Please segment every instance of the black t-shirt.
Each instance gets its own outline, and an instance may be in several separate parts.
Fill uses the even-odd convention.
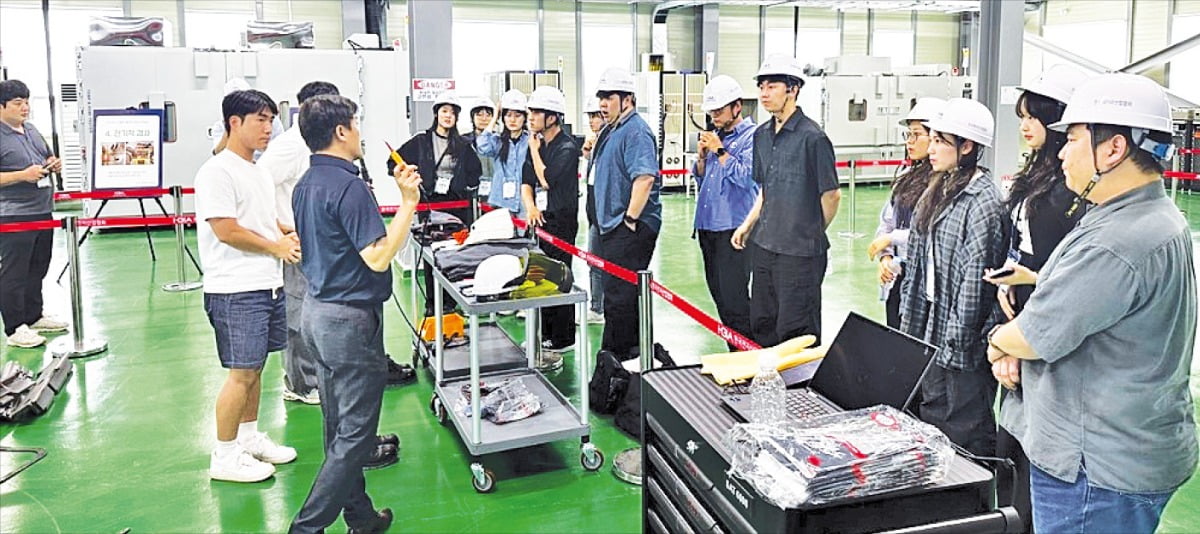
[[[1086,210],[1082,209],[1076,211],[1072,217],[1068,218],[1066,213],[1074,201],[1076,195],[1060,180],[1050,192],[1039,197],[1031,204],[1027,198],[1013,213],[1013,225],[1011,249],[1021,253],[1018,263],[1036,272],[1041,270],[1053,251],[1067,234],[1074,228]],[[1025,285],[1014,287],[1019,310],[1027,302],[1036,286]],[[1021,222],[1022,217],[1027,220],[1027,226]]]
[[[578,213],[579,181],[578,176],[578,163],[581,156],[581,150],[572,137],[561,131],[549,144],[543,144],[539,152],[546,166],[545,177],[549,186],[546,212],[557,219],[576,220]],[[528,156],[523,171],[523,184],[531,186],[535,191],[541,186],[533,169],[532,156]]]
[[[754,135],[754,155],[753,179],[762,186],[763,204],[759,219],[750,237],[751,241],[765,249],[778,254],[809,257],[824,254],[829,247],[820,196],[839,187],[834,150],[831,142],[819,126],[797,109],[777,134],[774,119],[759,126]]]

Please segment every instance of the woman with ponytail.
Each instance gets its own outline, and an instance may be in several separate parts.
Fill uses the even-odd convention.
[[[929,131],[921,122],[936,118],[946,102],[937,98],[920,98],[905,118],[898,123],[905,128],[904,134],[907,157],[910,163],[894,181],[890,197],[883,207],[874,240],[868,247],[868,257],[879,259],[879,277],[882,290],[881,298],[885,303],[887,326],[894,328],[900,328],[900,291],[904,274],[904,263],[907,257],[908,241],[912,216],[917,202],[927,186],[933,171],[928,159],[930,142]]]
[[[949,100],[939,117],[925,122],[931,137],[929,160],[934,173],[927,188],[918,200],[913,218],[901,298],[902,331],[938,347],[933,364],[921,383],[920,417],[943,431],[952,441],[977,455],[994,455],[996,428],[993,408],[997,387],[986,353],[986,334],[994,322],[995,293],[982,278],[986,270],[1003,264],[1007,248],[1006,234],[1008,217],[999,190],[988,170],[979,166],[981,151],[992,144],[994,119],[990,111],[979,102],[958,98]]]

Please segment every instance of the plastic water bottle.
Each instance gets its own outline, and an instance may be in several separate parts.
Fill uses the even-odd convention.
[[[759,359],[759,371],[754,377],[750,387],[751,423],[773,424],[785,421],[786,403],[786,389],[784,381],[776,369],[777,364],[775,355],[770,354],[762,354]]]

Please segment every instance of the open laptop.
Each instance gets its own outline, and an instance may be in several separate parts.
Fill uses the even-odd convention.
[[[907,412],[917,395],[920,382],[931,364],[936,348],[920,340],[851,312],[812,377],[807,387],[787,391],[787,416],[793,419],[801,419],[884,404]],[[722,395],[724,406],[745,421],[750,421],[750,396],[745,394]]]

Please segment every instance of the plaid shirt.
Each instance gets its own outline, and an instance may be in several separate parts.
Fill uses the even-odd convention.
[[[1008,246],[1005,237],[1009,225],[1000,192],[985,169],[955,198],[951,205],[935,218],[932,236],[926,235],[914,226],[911,231],[905,276],[901,293],[902,330],[939,348],[934,361],[943,368],[955,370],[974,370],[986,365],[986,333],[997,321],[996,287],[982,279],[985,269],[1000,267],[1004,262]],[[929,246],[934,248],[934,302],[927,302],[925,282]]]

